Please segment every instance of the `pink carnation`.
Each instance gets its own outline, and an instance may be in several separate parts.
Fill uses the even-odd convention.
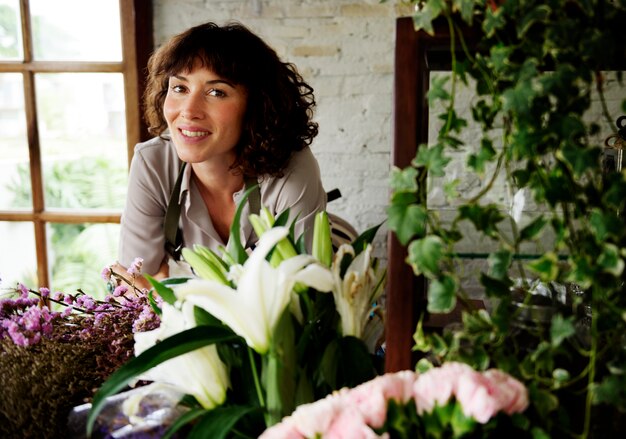
[[[389,400],[393,399],[399,403],[404,404],[408,402],[412,397],[413,393],[413,385],[415,381],[416,375],[413,371],[402,371],[397,373],[381,375],[371,380],[356,387],[346,394],[345,399],[346,404],[355,405],[363,416],[367,424],[375,428],[379,428],[383,426],[386,418],[387,409]]]
[[[426,412],[431,412],[435,407],[435,403],[439,406],[443,406],[447,404],[451,397],[455,395],[459,378],[466,374],[478,373],[466,364],[455,362],[444,363],[441,367],[431,369],[418,377],[414,384],[413,389],[417,412],[420,415]]]
[[[337,415],[328,429],[323,435],[324,438],[331,439],[369,439],[386,438],[390,437],[386,433],[382,436],[377,435],[367,424],[362,414],[357,407],[351,405],[347,405]]]
[[[500,408],[499,402],[497,396],[497,387],[488,378],[478,372],[471,374],[466,374],[460,377],[457,384],[456,397],[462,408],[465,415],[473,418],[478,422],[484,424],[497,414]]]
[[[499,402],[500,409],[509,415],[522,412],[529,406],[528,392],[527,388],[519,381],[501,370],[495,369],[490,369],[483,374],[495,385],[497,389],[496,397]]]

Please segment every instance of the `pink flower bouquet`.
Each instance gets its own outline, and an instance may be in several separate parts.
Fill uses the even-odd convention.
[[[385,374],[352,389],[344,388],[314,403],[299,406],[292,414],[264,432],[260,439],[293,439],[321,437],[330,439],[348,438],[431,437],[492,436],[498,427],[498,420],[522,413],[528,407],[528,392],[523,384],[503,371],[493,369],[481,373],[462,363],[450,362],[421,374],[408,371]],[[513,422],[506,422],[506,429],[516,428],[522,433],[522,427],[514,427]]]

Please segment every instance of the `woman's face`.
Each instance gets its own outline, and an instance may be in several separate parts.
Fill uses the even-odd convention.
[[[218,76],[210,70],[196,63],[191,71],[185,71],[170,77],[167,94],[164,103],[164,115],[180,160],[191,163],[198,163],[208,161],[219,163],[223,161],[226,166],[230,166],[236,157],[235,147],[241,135],[247,99],[246,89]]]

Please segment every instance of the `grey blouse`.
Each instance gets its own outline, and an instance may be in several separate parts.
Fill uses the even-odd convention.
[[[127,268],[136,256],[144,258],[143,273],[153,274],[158,270],[165,256],[163,224],[167,205],[178,174],[181,163],[171,141],[160,138],[154,138],[136,146],[130,169],[127,199],[121,222],[119,249],[119,263]],[[261,206],[267,207],[275,216],[290,208],[290,221],[298,217],[295,228],[296,236],[305,233],[309,245],[315,214],[326,208],[326,193],[322,185],[318,163],[308,147],[293,155],[283,177],[277,178],[267,176],[260,178]],[[190,247],[194,244],[200,244],[215,250],[220,246],[226,246],[215,230],[203,200],[191,176],[191,167],[186,165],[183,177],[179,198],[181,209],[179,225],[183,233],[184,246]],[[255,238],[248,220],[249,210],[247,202],[242,211],[241,236],[242,244],[249,246]],[[232,196],[237,204],[244,192],[243,188]]]

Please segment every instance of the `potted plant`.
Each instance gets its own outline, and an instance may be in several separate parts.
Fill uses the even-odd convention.
[[[523,381],[530,391],[530,428],[535,435],[586,436],[616,431],[617,414],[626,409],[626,379],[624,265],[626,254],[626,229],[623,224],[626,180],[620,161],[607,173],[603,137],[612,136],[620,146],[625,134],[608,108],[605,90],[608,79],[622,84],[621,71],[626,57],[622,27],[626,21],[625,1],[441,1],[429,0],[416,2],[414,21],[417,31],[433,32],[433,21],[442,20],[451,33],[451,75],[433,79],[428,95],[430,105],[441,108],[439,133],[427,144],[421,144],[411,166],[393,171],[389,226],[408,251],[407,263],[428,281],[428,313],[449,313],[457,302],[469,299],[458,269],[461,242],[469,236],[487,250],[485,269],[478,275],[488,309],[465,309],[460,328],[440,333],[424,331],[420,323],[415,334],[416,348],[429,362],[462,361],[481,369],[497,366]],[[436,181],[454,215],[446,221],[427,207],[427,194],[434,177],[445,176],[452,157],[457,155],[465,161],[464,177],[474,178],[477,189],[461,193],[458,180]],[[456,91],[461,83],[471,88],[473,97],[466,117],[455,104]],[[604,120],[602,125],[585,116],[592,103],[592,93],[597,93]],[[505,207],[493,200],[494,189],[504,186],[512,195]],[[476,47],[471,49],[464,38],[463,27],[471,28]],[[626,100],[622,100],[618,112],[626,112]],[[479,138],[471,142],[462,141],[477,133]],[[602,423],[598,413],[610,415]],[[533,210],[522,208],[533,203]]]

